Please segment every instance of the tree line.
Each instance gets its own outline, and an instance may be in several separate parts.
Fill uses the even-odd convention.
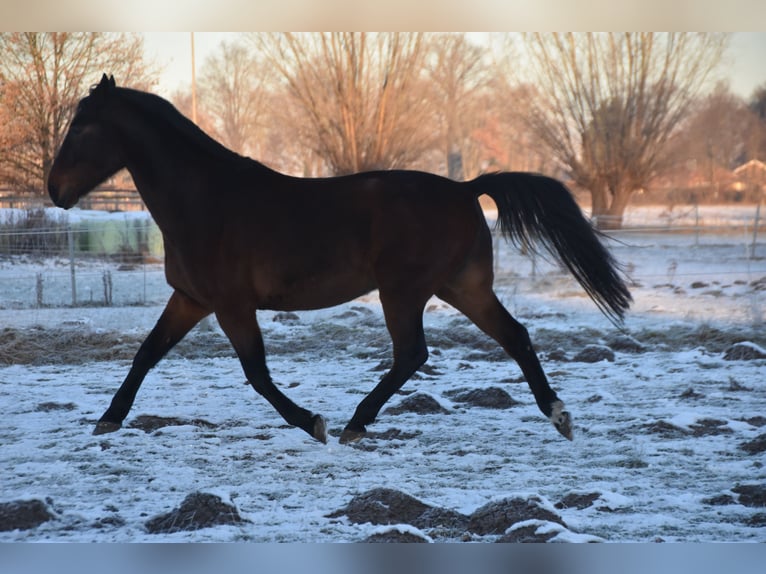
[[[493,170],[538,171],[562,178],[590,195],[593,213],[602,227],[618,226],[631,197],[673,167],[690,161],[711,170],[732,168],[751,159],[766,160],[766,83],[747,101],[733,94],[725,83],[716,83],[729,42],[726,33],[569,33],[476,35],[459,33],[247,33],[224,43],[198,67],[197,121],[203,129],[229,147],[282,171],[305,176],[338,175],[373,169],[421,169],[463,180]],[[1,33],[0,42],[0,186],[41,193],[53,158],[77,102],[104,70],[114,75],[120,85],[152,90],[161,72],[155,64],[144,59],[141,36],[133,34],[81,33]],[[173,104],[191,117],[191,89],[172,94]]]

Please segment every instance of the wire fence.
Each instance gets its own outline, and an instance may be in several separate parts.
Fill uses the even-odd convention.
[[[111,214],[103,212],[82,213],[73,217],[64,217],[56,210],[0,210],[0,310],[50,307],[160,305],[166,302],[171,292],[164,275],[162,237],[156,225],[146,213]],[[636,280],[648,283],[666,283],[688,278],[689,282],[713,282],[729,277],[733,280],[759,281],[766,276],[766,225],[759,206],[731,208],[686,206],[673,208],[646,208],[629,210],[624,219],[622,230],[609,231],[609,247]],[[502,280],[503,276],[526,277],[565,276],[566,272],[548,258],[521,251],[504,240],[495,232],[495,275]]]
[[[102,305],[113,306],[162,303],[171,291],[164,282],[163,261],[164,252],[160,230],[146,213],[84,212],[71,217],[49,209],[13,210],[3,209],[0,220],[0,308],[15,308]]]

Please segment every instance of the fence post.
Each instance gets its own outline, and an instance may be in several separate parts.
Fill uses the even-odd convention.
[[[760,197],[757,205],[755,215],[753,229],[753,233],[750,254],[750,259],[755,259],[755,254],[757,241],[759,222],[760,218],[761,202]]]
[[[102,279],[104,290],[104,302],[105,306],[112,306],[113,303],[112,294],[113,287],[111,271],[107,270],[103,273]]]
[[[43,275],[40,271],[36,275],[36,302],[38,308],[42,308],[44,303],[44,296],[43,292],[44,288],[44,282]]]
[[[695,246],[699,246],[700,224],[699,208],[699,204],[695,202],[694,206],[695,210]]]
[[[72,299],[72,307],[76,306],[77,301],[76,284],[75,257],[74,235],[71,222],[68,222],[67,227],[67,237],[70,262],[71,285]]]

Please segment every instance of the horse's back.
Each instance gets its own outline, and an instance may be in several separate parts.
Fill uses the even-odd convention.
[[[208,298],[206,292],[225,300],[249,299],[254,307],[289,310],[328,307],[352,299],[377,288],[394,290],[419,288],[431,294],[463,265],[471,255],[486,223],[475,196],[465,185],[435,175],[411,171],[379,171],[334,178],[316,179],[294,178],[271,173],[223,193],[215,205],[210,205],[207,217],[221,220],[207,228],[219,231],[207,239],[208,247],[204,252],[198,248],[173,274],[179,287],[184,277],[199,279],[200,285],[188,285],[185,291],[200,293],[199,298]],[[200,272],[185,273],[192,266]]]

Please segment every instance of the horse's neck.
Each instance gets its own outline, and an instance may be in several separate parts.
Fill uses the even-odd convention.
[[[163,231],[177,221],[179,211],[186,213],[191,211],[183,207],[191,203],[204,201],[205,183],[210,176],[206,171],[212,163],[201,150],[195,153],[193,147],[184,144],[180,137],[175,142],[173,134],[161,133],[153,134],[149,133],[140,139],[131,134],[129,139],[127,168],[131,175],[138,191],[154,219]]]

